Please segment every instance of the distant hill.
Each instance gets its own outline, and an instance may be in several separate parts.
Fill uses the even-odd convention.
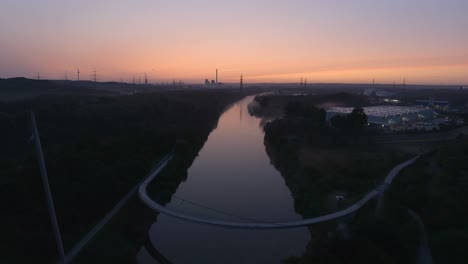
[[[22,100],[39,96],[72,95],[100,95],[98,94],[106,95],[113,94],[107,91],[99,91],[95,89],[70,82],[63,81],[37,80],[22,78],[11,78],[9,79],[0,79],[0,101],[11,101]]]
[[[41,89],[50,89],[51,84],[52,85],[50,81],[46,80],[35,80],[19,77],[18,78],[2,79],[0,79],[0,91],[10,91],[14,92],[19,91],[37,91]]]

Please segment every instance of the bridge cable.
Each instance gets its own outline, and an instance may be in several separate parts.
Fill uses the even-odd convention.
[[[180,207],[183,202],[189,203],[196,206],[210,210],[227,216],[233,217],[250,221],[260,223],[266,223],[266,222],[251,218],[241,216],[230,213],[216,209],[203,205],[196,203],[180,197],[173,195],[173,197],[174,197],[181,200],[182,201],[176,208]]]

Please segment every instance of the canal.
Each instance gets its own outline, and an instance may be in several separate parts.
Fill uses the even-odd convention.
[[[221,115],[217,127],[213,130],[201,151],[188,171],[187,180],[181,184],[166,207],[188,214],[210,218],[235,221],[276,222],[302,219],[295,211],[293,198],[280,173],[271,165],[263,143],[264,134],[258,118],[249,115],[247,108],[254,96],[249,96],[234,104]],[[174,263],[279,263],[289,257],[301,255],[305,250],[306,245],[310,238],[307,228],[262,231],[250,230],[226,229],[187,222],[163,215],[159,215],[156,221],[148,231],[151,245],[167,260]],[[158,263],[149,253],[147,247],[142,247],[137,256],[137,262],[142,264],[151,263]]]

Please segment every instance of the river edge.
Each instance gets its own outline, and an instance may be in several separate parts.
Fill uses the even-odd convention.
[[[167,261],[161,263],[169,263],[153,246],[148,235],[148,231],[152,224],[156,222],[159,214],[146,207],[139,199],[138,195],[134,195],[129,201],[115,217],[102,230],[89,244],[74,261],[74,263],[101,263],[105,262],[120,263],[135,263],[137,254],[143,246],[155,260],[162,261]],[[173,193],[176,191],[180,183],[186,180],[188,170],[207,140],[209,135],[217,126],[219,116],[233,104],[242,99],[247,94],[237,94],[219,111],[216,120],[213,120],[210,128],[206,130],[202,137],[198,138],[194,138],[181,142],[174,147],[174,157],[158,176],[158,184],[150,184],[147,192],[154,195],[162,205],[169,202]]]

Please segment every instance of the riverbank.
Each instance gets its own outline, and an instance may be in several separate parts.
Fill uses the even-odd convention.
[[[402,153],[398,150],[377,146],[357,146],[321,148],[304,146],[286,149],[272,145],[265,141],[267,152],[276,168],[281,172],[294,198],[296,210],[305,217],[311,217],[340,210],[355,202],[382,180],[391,168],[414,152]],[[414,231],[418,229],[406,216],[401,218],[396,222],[383,218],[375,218],[376,203],[372,201],[353,216],[309,227],[311,239],[304,255],[290,258],[287,263],[375,263],[375,261],[386,263],[410,263],[415,258],[410,252],[416,252],[418,235]]]
[[[340,210],[355,202],[382,181],[385,175],[396,165],[409,158],[422,153],[442,143],[438,142],[428,145],[423,143],[387,144],[379,144],[373,140],[374,135],[363,129],[345,133],[327,125],[320,121],[323,116],[318,109],[304,105],[297,109],[305,109],[298,112],[290,106],[288,113],[265,125],[265,147],[272,163],[282,174],[294,198],[296,211],[308,218]],[[394,222],[395,217],[385,218],[376,217],[375,202],[371,202],[355,215],[308,228],[312,238],[304,255],[288,259],[289,263],[410,263],[414,260],[418,245],[417,227],[406,214]]]
[[[189,169],[180,171],[187,177],[177,188],[176,192],[164,207],[182,214],[222,221],[259,222],[270,222],[300,220],[301,216],[295,212],[291,195],[280,174],[270,163],[263,144],[264,135],[260,123],[260,119],[250,116],[247,112],[247,106],[253,99],[252,95],[237,102],[221,115],[216,128],[211,134]],[[176,263],[279,263],[288,256],[301,254],[310,238],[306,228],[299,228],[288,230],[253,230],[229,229],[181,221],[161,213],[148,231],[153,247],[143,248],[138,255],[139,263],[150,263],[154,257],[148,255],[159,251],[168,259]],[[157,189],[148,195],[156,202],[162,203],[160,194],[164,194],[164,183],[159,175],[148,187]],[[178,177],[175,171],[171,178]]]
[[[52,261],[57,255],[43,196],[35,158],[27,140],[30,130],[27,110],[35,111],[40,132],[53,196],[66,251],[86,233],[145,175],[155,162],[175,145],[180,149],[189,149],[190,155],[194,156],[216,124],[218,117],[228,105],[240,99],[243,95],[238,93],[218,91],[176,91],[170,92],[128,96],[102,97],[49,97],[12,103],[0,103],[0,112],[6,113],[12,124],[1,129],[2,150],[0,156],[2,182],[1,189],[5,211],[0,223],[10,229],[4,234],[4,239],[9,242],[2,249],[2,262],[41,262]]]

